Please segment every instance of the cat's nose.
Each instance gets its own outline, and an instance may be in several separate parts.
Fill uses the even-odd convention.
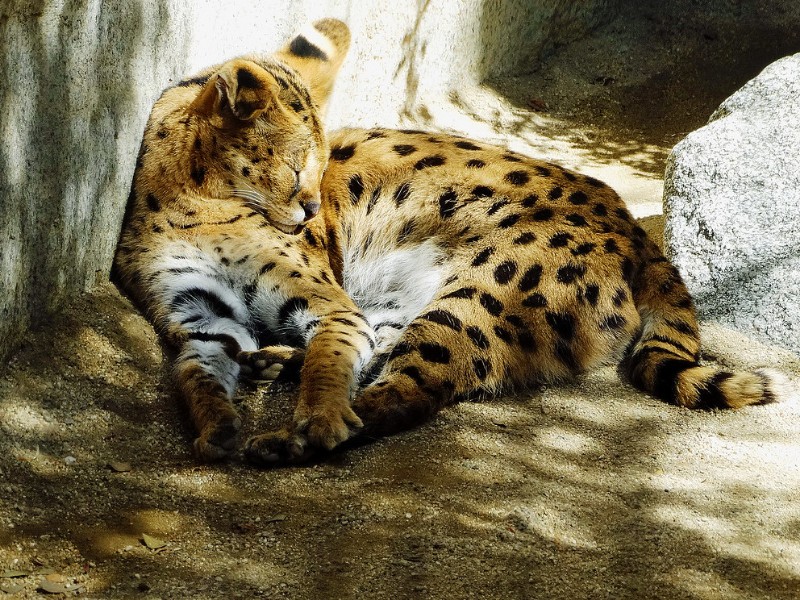
[[[306,220],[309,220],[315,216],[319,212],[320,208],[320,202],[314,201],[307,201],[309,202],[300,203],[305,213]]]

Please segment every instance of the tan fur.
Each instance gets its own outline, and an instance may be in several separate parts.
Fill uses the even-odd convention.
[[[595,366],[624,359],[634,384],[671,402],[691,408],[738,407],[776,398],[775,378],[767,373],[729,373],[698,364],[699,342],[693,305],[678,273],[636,223],[612,189],[593,178],[489,145],[450,135],[411,131],[347,129],[332,134],[329,147],[318,118],[350,41],[344,24],[325,19],[294,39],[273,58],[243,57],[210,69],[166,91],[155,105],[146,131],[115,267],[122,286],[143,306],[166,339],[177,348],[176,385],[189,405],[199,436],[195,446],[201,458],[215,459],[231,453],[240,421],[229,401],[240,374],[264,380],[299,372],[299,397],[293,420],[282,430],[253,437],[244,447],[248,458],[263,464],[308,457],[315,449],[331,449],[360,430],[369,435],[387,434],[420,422],[448,403],[496,395],[507,390],[568,377]]]

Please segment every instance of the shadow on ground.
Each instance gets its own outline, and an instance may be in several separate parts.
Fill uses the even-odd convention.
[[[310,467],[263,471],[237,462],[210,466],[196,464],[189,451],[192,436],[183,413],[161,380],[161,353],[150,327],[110,285],[82,299],[45,331],[36,332],[0,379],[3,417],[0,444],[0,565],[31,574],[2,583],[22,583],[27,598],[50,569],[95,597],[324,597],[492,597],[500,589],[507,598],[626,598],[795,597],[800,587],[800,510],[792,499],[800,482],[797,404],[783,404],[724,413],[694,413],[663,405],[621,384],[611,367],[566,386],[544,388],[530,397],[455,407],[419,430],[332,456],[330,460]],[[280,423],[291,407],[291,394],[250,389],[239,400],[249,431]],[[755,354],[800,375],[797,358],[785,353]],[[167,544],[152,550],[141,541],[145,533]],[[741,366],[758,366],[758,360],[747,356]],[[117,463],[128,463],[130,471],[116,472]]]

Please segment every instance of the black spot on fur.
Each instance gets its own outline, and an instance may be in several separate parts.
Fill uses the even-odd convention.
[[[425,382],[418,368],[414,366],[408,366],[403,368],[400,372],[410,378],[419,386],[425,385]]]
[[[450,350],[444,346],[436,343],[428,342],[424,342],[419,345],[420,356],[427,362],[430,362],[442,364],[449,364],[451,357]]]
[[[237,84],[239,88],[262,89],[262,84],[250,70],[242,68],[237,71]]]
[[[586,183],[594,187],[600,188],[605,187],[605,184],[601,181],[597,179],[590,176],[586,176],[585,179]]]
[[[491,371],[491,364],[488,360],[481,358],[473,359],[473,369],[475,373],[479,380],[484,381],[488,376]]]
[[[624,281],[631,285],[633,279],[635,268],[633,262],[629,258],[625,257],[621,264],[621,274]]]
[[[159,201],[156,196],[151,193],[146,196],[147,205],[152,212],[157,212],[161,210],[161,206]]]
[[[322,50],[312,43],[302,35],[299,35],[291,41],[289,49],[291,53],[299,57],[316,59],[324,61],[328,60],[328,56]]]
[[[517,270],[517,265],[515,262],[508,260],[497,266],[494,273],[495,280],[498,284],[503,285],[508,284],[516,274]]]
[[[609,330],[616,330],[621,328],[625,325],[627,321],[622,315],[616,314],[612,314],[603,320],[600,326],[602,329]]]
[[[545,318],[547,323],[559,337],[565,340],[570,340],[574,337],[575,331],[575,319],[573,315],[565,312],[555,312],[547,311],[545,314]]]
[[[590,284],[586,286],[584,293],[584,298],[588,301],[591,306],[596,306],[598,301],[600,288],[597,284]]]
[[[398,186],[393,195],[395,202],[397,207],[401,206],[408,198],[410,194],[410,182],[406,182]]]
[[[586,242],[580,244],[571,251],[574,256],[580,256],[588,254],[596,247],[596,244],[591,242]]]
[[[453,144],[457,147],[465,150],[478,151],[482,148],[473,143],[468,141],[458,141]]]
[[[494,252],[496,248],[492,247],[488,247],[483,250],[473,259],[472,264],[473,267],[477,267],[485,264]]]
[[[394,152],[401,156],[407,156],[417,151],[417,149],[415,146],[407,144],[397,144],[393,146]]]
[[[505,217],[498,223],[498,227],[502,229],[509,228],[517,223],[522,216],[518,213],[514,213],[516,214],[511,214]]]
[[[276,263],[274,262],[268,262],[263,265],[260,270],[260,274],[262,275],[272,270],[276,267]]]
[[[494,326],[493,330],[495,334],[499,339],[508,344],[514,343],[514,337],[512,333],[502,327],[498,326]]]
[[[503,304],[497,299],[491,295],[487,293],[482,293],[480,297],[480,303],[488,312],[494,316],[499,316],[502,312],[503,308]]]
[[[538,175],[542,177],[550,177],[551,175],[551,170],[548,168],[540,165],[536,165],[535,168],[537,172]]]
[[[514,326],[518,328],[525,328],[525,320],[518,315],[511,314],[506,316],[505,320]]]
[[[215,293],[206,289],[198,288],[190,288],[180,292],[172,299],[171,306],[176,308],[201,302],[213,313],[219,317],[232,319],[234,316],[234,310],[231,306]]]
[[[551,200],[556,200],[562,197],[563,193],[563,188],[557,186],[553,188],[548,192],[548,199]]]
[[[416,227],[416,223],[414,219],[409,219],[403,226],[401,230],[398,235],[397,242],[398,244],[402,244],[414,231]]]
[[[205,177],[206,173],[206,169],[201,166],[196,166],[191,170],[190,174],[195,183],[199,186],[203,184]]]
[[[481,329],[475,326],[468,326],[465,331],[471,342],[480,350],[485,350],[489,348],[490,344],[488,337],[483,332]]]
[[[477,169],[485,167],[486,163],[482,160],[478,159],[470,159],[465,165],[469,168]]]
[[[620,307],[627,299],[627,292],[622,289],[618,289],[612,299],[613,304],[617,307]]]
[[[501,200],[492,204],[492,205],[487,212],[487,216],[491,216],[505,206],[509,205],[511,203],[507,200]]]
[[[392,350],[389,356],[389,360],[392,360],[401,356],[407,355],[413,351],[413,347],[406,342],[401,341],[396,344]]]
[[[538,293],[534,293],[523,299],[521,305],[530,308],[541,308],[547,306],[547,300],[542,294]]]
[[[310,246],[315,247],[317,246],[317,242],[316,238],[312,232],[308,228],[304,228],[304,237],[306,241]]]
[[[531,243],[536,240],[536,236],[531,232],[525,232],[513,240],[513,243],[517,245],[526,245]]]
[[[695,336],[696,334],[695,328],[687,323],[682,321],[670,320],[666,320],[666,324],[671,328],[683,334],[691,336]]]
[[[619,218],[626,221],[630,221],[631,220],[631,216],[629,212],[625,209],[620,207],[620,208],[615,209],[615,215]]]
[[[350,194],[350,198],[353,205],[357,204],[364,190],[364,186],[362,178],[359,174],[356,174],[351,177],[349,182],[348,187]]]
[[[617,243],[614,239],[607,239],[604,245],[604,249],[609,253],[615,253],[619,252],[619,247]]]
[[[366,211],[369,215],[374,208],[382,192],[382,187],[378,186],[374,190],[367,205],[367,209]]]
[[[352,320],[345,317],[335,317],[330,320],[350,327],[356,328],[357,324],[353,321]]]
[[[366,140],[370,140],[384,138],[386,137],[386,133],[380,130],[373,130],[367,135]]]
[[[455,315],[448,311],[439,309],[436,309],[421,316],[421,318],[426,320],[446,326],[456,331],[460,332],[462,329],[462,322]]]
[[[452,216],[457,209],[457,205],[458,197],[456,191],[449,189],[439,197],[439,214],[442,219],[446,219]]]
[[[578,214],[570,214],[565,217],[565,220],[569,222],[572,226],[586,226],[587,222],[585,218]]]
[[[524,352],[531,353],[536,351],[537,347],[536,341],[534,337],[531,332],[527,330],[523,330],[518,332],[517,336],[517,340],[520,347]]]
[[[524,208],[530,208],[534,206],[538,202],[538,198],[537,194],[530,194],[523,199],[521,203]]]
[[[251,172],[249,168],[249,167],[243,167],[241,171],[241,172],[244,177],[249,177]]]
[[[597,203],[592,209],[592,213],[597,216],[605,217],[608,213],[606,206],[602,203]]]
[[[505,153],[502,157],[504,161],[516,163],[521,162],[523,160],[519,157],[509,153]]]
[[[586,272],[586,266],[581,264],[569,263],[559,268],[557,272],[557,279],[560,283],[567,284],[574,283],[576,279],[578,279],[584,276]]]
[[[554,214],[553,210],[549,208],[543,208],[534,212],[532,216],[532,220],[541,222],[550,220]]]
[[[573,349],[568,342],[562,339],[558,339],[555,344],[555,353],[558,358],[573,371],[578,370],[579,366],[575,357]]]
[[[574,192],[570,195],[568,199],[571,204],[575,205],[585,205],[588,201],[588,196],[584,192],[579,190]]]
[[[331,160],[338,161],[342,162],[352,158],[355,152],[355,144],[351,144],[346,146],[340,147],[336,147],[332,148],[330,156]]]
[[[301,101],[297,100],[294,100],[289,103],[289,105],[294,111],[298,113],[304,110],[304,106]]]
[[[725,408],[729,406],[725,395],[720,387],[722,383],[731,378],[734,374],[727,372],[719,372],[713,376],[707,382],[706,386],[700,389],[697,401],[696,408],[712,409],[713,408]]]
[[[670,358],[659,362],[655,370],[653,381],[653,393],[660,398],[669,402],[675,403],[677,383],[680,374],[689,369],[697,366],[696,362],[687,360]]]
[[[494,190],[490,187],[481,185],[474,188],[471,193],[475,196],[481,198],[491,197],[494,194]]]
[[[465,287],[457,290],[453,292],[447,294],[442,297],[444,299],[452,298],[455,299],[472,299],[477,291],[476,288],[470,287]]]
[[[527,171],[519,170],[515,170],[507,173],[504,178],[506,182],[516,186],[522,186],[527,184],[530,180],[530,176]]]
[[[519,282],[518,289],[522,292],[526,292],[538,286],[540,281],[543,270],[542,265],[536,264],[526,270]]]
[[[447,162],[444,156],[438,155],[432,155],[419,160],[413,167],[417,170],[422,170],[426,168],[439,166],[443,165]]]
[[[569,233],[563,232],[559,232],[554,235],[550,238],[549,243],[550,247],[555,248],[563,247],[567,246],[569,240],[573,238]]]

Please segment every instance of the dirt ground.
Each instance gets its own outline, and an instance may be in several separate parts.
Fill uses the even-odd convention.
[[[161,348],[148,324],[109,283],[82,297],[27,338],[21,350],[0,373],[0,597],[31,598],[49,592],[95,598],[402,598],[737,599],[800,598],[800,401],[735,411],[695,413],[664,405],[620,382],[613,367],[597,371],[566,385],[543,387],[533,395],[454,407],[415,431],[334,454],[323,462],[299,468],[258,470],[239,461],[201,465],[190,454],[192,435],[184,409],[170,394]],[[471,115],[500,124],[525,121],[527,129],[505,132],[520,145],[538,146],[557,138],[562,142],[545,150],[594,174],[606,167],[615,186],[657,194],[668,149],[687,132],[701,125],[718,103],[775,58],[800,50],[796,25],[782,13],[759,14],[765,7],[710,14],[686,0],[671,15],[639,3],[588,39],[557,51],[534,75],[490,83],[506,113]],[[800,357],[707,323],[705,359],[736,368],[775,367],[800,380]],[[291,411],[291,391],[244,387],[238,401],[249,433],[279,426]],[[658,235],[659,219],[650,217],[645,224]],[[524,133],[538,127],[539,139]]]

